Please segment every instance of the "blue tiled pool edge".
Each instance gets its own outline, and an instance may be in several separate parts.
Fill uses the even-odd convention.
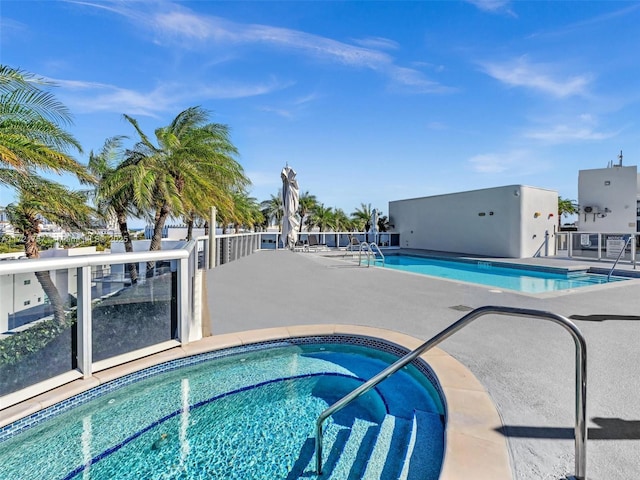
[[[241,346],[236,346],[212,351],[167,361],[118,378],[100,385],[27,416],[0,428],[0,443],[5,441],[47,420],[78,406],[123,387],[160,374],[180,368],[197,364],[218,358],[223,358],[228,356],[271,348],[310,344],[332,343],[370,347],[400,357],[409,353],[409,349],[400,346],[388,340],[360,335],[333,334],[331,335],[305,336],[259,342]],[[415,359],[413,364],[429,381],[433,385],[439,396],[444,409],[444,418],[446,423],[447,415],[447,404],[442,387],[431,367],[421,359]]]

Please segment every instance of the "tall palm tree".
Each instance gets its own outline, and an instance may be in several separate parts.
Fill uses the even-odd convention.
[[[86,203],[86,196],[79,192],[74,192],[59,184],[36,176],[30,176],[23,179],[20,183],[18,201],[7,206],[6,210],[11,224],[15,230],[23,235],[24,247],[27,258],[38,258],[40,254],[37,240],[43,218],[69,230],[85,230],[91,225],[94,212]],[[35,275],[52,305],[55,319],[59,324],[65,323],[64,302],[53,281],[48,271],[37,271]]]
[[[106,140],[100,152],[95,153],[91,151],[89,156],[88,171],[97,179],[92,183],[96,186],[93,194],[97,209],[101,214],[102,218],[108,221],[115,218],[123,241],[126,252],[133,252],[133,246],[128,226],[128,217],[136,217],[140,218],[143,214],[134,203],[133,190],[133,184],[129,175],[129,171],[122,147],[122,141],[124,137],[118,136]],[[136,284],[138,279],[136,263],[129,263],[127,267],[132,285]]]
[[[270,222],[274,222],[281,227],[282,219],[284,210],[283,209],[282,197],[281,192],[277,192],[279,193],[276,195],[271,194],[270,199],[263,201],[260,205],[261,211],[268,225]]]
[[[73,173],[82,178],[89,179],[86,169],[67,152],[72,151],[81,152],[80,143],[59,125],[70,125],[71,116],[67,108],[51,94],[39,87],[53,84],[31,74],[0,64],[0,183],[6,183],[17,187],[20,182],[18,173],[27,174],[35,168],[58,172],[64,171]]]
[[[169,126],[158,128],[155,132],[157,146],[143,132],[134,118],[125,115],[125,119],[132,125],[140,137],[140,141],[128,152],[128,160],[133,166],[134,198],[139,206],[146,207],[153,212],[154,226],[150,250],[159,250],[161,246],[162,231],[167,218],[195,214],[205,217],[212,203],[222,210],[233,206],[232,192],[247,187],[249,182],[236,158],[237,150],[230,140],[228,126],[207,122],[209,113],[199,107],[191,107],[178,114]]]
[[[315,195],[310,194],[307,190],[299,196],[298,214],[300,217],[300,224],[299,231],[301,232],[305,217],[313,211],[318,204],[318,202]]]
[[[361,206],[351,213],[351,217],[358,231],[369,231],[371,224],[370,225],[372,212],[371,203],[367,204],[361,203]]]

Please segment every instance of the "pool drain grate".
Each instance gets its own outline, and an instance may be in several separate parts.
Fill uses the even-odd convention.
[[[473,308],[465,305],[455,305],[457,306],[452,306],[448,308],[458,311],[469,311],[473,310]]]

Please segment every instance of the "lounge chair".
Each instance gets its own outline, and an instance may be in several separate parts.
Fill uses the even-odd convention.
[[[308,237],[308,247],[309,251],[316,251],[320,250],[324,251],[329,250],[329,249],[326,244],[323,244],[319,243],[318,237],[319,236],[310,234]]]
[[[350,253],[353,255],[354,254],[358,252],[360,247],[360,243],[359,239],[355,236],[351,235],[349,235],[349,242],[347,246],[345,248],[345,256]]]

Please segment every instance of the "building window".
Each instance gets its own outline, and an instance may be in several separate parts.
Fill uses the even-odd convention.
[[[24,280],[23,284],[25,285],[29,285],[31,282],[31,280]]]
[[[25,306],[30,305],[31,302],[29,301],[31,300],[27,300],[23,302],[24,307]]]
[[[42,299],[41,297],[38,297],[37,301],[39,302],[37,303],[40,303]]]

